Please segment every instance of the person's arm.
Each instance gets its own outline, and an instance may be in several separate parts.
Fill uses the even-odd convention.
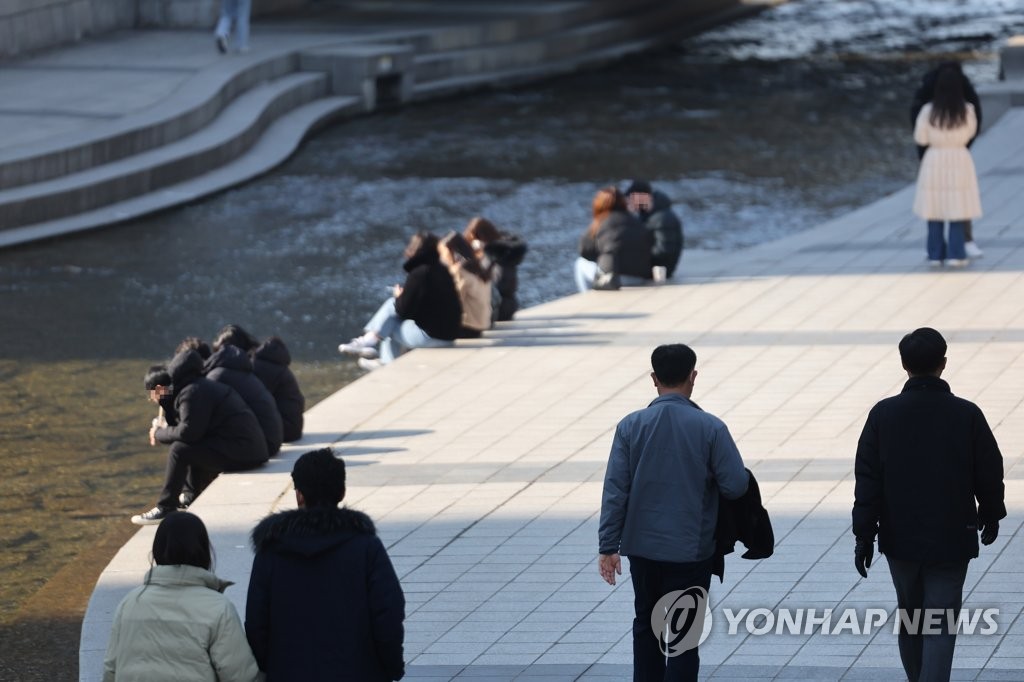
[[[973,427],[973,439],[975,482],[975,497],[978,503],[978,518],[981,525],[997,522],[1006,517],[1007,513],[1004,500],[1005,488],[1003,477],[1003,461],[998,445],[983,413],[978,408]]]
[[[967,106],[966,115],[966,124],[970,138],[967,143],[968,147],[976,136],[979,128],[979,124],[976,112],[973,106]]]
[[[176,401],[178,420],[176,425],[156,429],[154,434],[157,441],[168,444],[178,441],[189,443],[195,443],[202,439],[208,430],[213,407],[210,403],[210,396],[204,396],[193,384],[185,387]]]
[[[981,101],[973,85],[965,75],[964,82],[965,99],[974,106],[977,124],[976,128],[979,133],[982,128],[983,118]],[[976,134],[968,143],[969,148],[976,138]]]
[[[253,562],[247,594],[244,629],[248,644],[260,669],[267,670],[270,631],[270,596],[268,555],[263,552],[257,552]]]
[[[225,597],[223,610],[212,631],[212,640],[209,644],[210,660],[218,679],[224,682],[253,682],[259,678],[259,668],[247,641],[239,616],[232,603]]]
[[[877,533],[883,505],[883,493],[882,470],[874,412],[872,410],[867,419],[858,442],[855,460],[855,500],[852,514],[853,520],[852,528],[855,537],[869,541],[873,541]]]
[[[595,238],[590,235],[589,229],[580,237],[579,249],[579,253],[581,257],[589,261],[596,262],[598,258],[598,250]]]
[[[405,602],[402,588],[382,542],[375,536],[370,547],[368,576],[369,584],[369,604],[374,643],[378,659],[391,680],[400,680],[404,675],[405,667],[403,650],[404,636]]]
[[[929,135],[929,125],[928,121],[931,111],[931,105],[926,105],[920,111],[916,120],[914,131],[914,140],[918,145],[926,147],[930,144]]]
[[[624,420],[617,425],[609,457],[604,482],[599,527],[599,571],[603,579],[611,585],[615,584],[615,574],[621,574],[619,551],[632,481],[630,466],[630,451],[628,438],[625,432]]]
[[[737,499],[746,493],[749,483],[750,476],[747,472],[737,447],[726,425],[722,422],[715,431],[712,437],[710,459],[711,467],[720,492],[726,499]]]
[[[117,654],[119,647],[119,643],[122,613],[124,604],[123,599],[117,608],[114,616],[113,623],[104,660],[103,682],[115,682],[116,672]]]
[[[427,276],[428,266],[420,266],[413,269],[407,276],[400,295],[395,298],[395,309],[401,319],[413,319],[421,306],[426,285],[425,281]]]

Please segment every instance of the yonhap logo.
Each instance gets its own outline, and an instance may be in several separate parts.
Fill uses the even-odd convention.
[[[661,644],[663,653],[668,657],[674,657],[695,648],[704,641],[711,627],[705,628],[705,620],[710,627],[711,614],[708,609],[708,593],[703,587],[691,587],[685,590],[672,591],[664,595],[656,604],[651,614],[651,625],[655,636]]]

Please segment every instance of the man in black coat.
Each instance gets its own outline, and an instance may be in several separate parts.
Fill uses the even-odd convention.
[[[629,208],[651,233],[653,244],[651,250],[652,266],[661,266],[666,268],[668,279],[673,276],[684,249],[683,223],[673,210],[671,201],[667,195],[654,189],[647,180],[633,180],[625,191]]]
[[[170,445],[164,486],[156,507],[148,512],[132,516],[132,522],[142,526],[156,524],[179,507],[179,496],[187,486],[192,497],[197,496],[222,472],[252,469],[263,464],[268,458],[264,435],[255,416],[242,399],[231,387],[208,379],[202,375],[203,359],[193,350],[187,350],[176,355],[166,368],[172,385],[155,385],[150,391],[150,398],[171,409],[165,409],[169,417],[166,424],[154,423],[150,431],[150,441],[153,446],[158,442]]]
[[[283,422],[274,398],[263,383],[253,372],[253,363],[248,354],[236,346],[224,345],[205,361],[203,371],[207,378],[228,385],[238,393],[256,416],[265,437],[268,455],[273,456],[279,452],[283,439]]]
[[[898,641],[902,664],[910,681],[949,680],[956,634],[946,615],[948,609],[958,614],[969,560],[979,555],[978,533],[986,546],[997,539],[1000,520],[1005,516],[1002,456],[980,407],[951,393],[949,385],[939,377],[946,366],[946,342],[936,329],[920,328],[905,336],[898,345],[903,365],[909,378],[900,394],[877,403],[870,412],[858,444],[855,467],[856,481],[852,528],[856,538],[855,567],[864,578],[871,564],[874,537],[878,535],[879,551],[887,556],[900,610],[910,618],[901,625]],[[928,622],[921,610],[937,609],[942,614],[940,633],[913,632],[904,623]]]
[[[383,544],[377,536],[371,519],[363,513],[338,506],[345,494],[345,466],[328,447],[305,454],[297,460],[292,473],[298,509],[273,514],[263,519],[251,533],[255,554],[246,603],[245,628],[252,651],[269,682],[280,680],[376,682],[399,680],[405,675],[403,655],[405,602],[401,586]]]

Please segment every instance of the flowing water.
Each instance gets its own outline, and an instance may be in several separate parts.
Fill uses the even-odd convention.
[[[142,377],[148,365],[166,358],[181,337],[195,334],[209,339],[223,324],[236,321],[258,335],[280,334],[292,349],[295,370],[311,405],[358,376],[360,371],[334,351],[337,343],[357,333],[390,284],[400,280],[400,252],[411,231],[460,229],[472,215],[482,214],[527,240],[531,250],[521,270],[521,299],[526,306],[572,293],[570,268],[596,187],[645,176],[674,199],[685,224],[688,247],[712,251],[740,248],[808,228],[911,183],[916,169],[907,105],[921,74],[940,58],[958,57],[976,84],[996,80],[998,41],[1024,29],[1019,1],[797,0],[753,18],[689,40],[668,51],[522,89],[456,98],[347,122],[312,138],[292,160],[266,177],[200,203],[115,228],[0,252],[0,476],[4,492],[0,500],[0,679],[75,679],[78,624],[97,574],[133,529],[127,516],[152,507],[161,478],[165,452],[146,443],[152,408],[144,399]]]

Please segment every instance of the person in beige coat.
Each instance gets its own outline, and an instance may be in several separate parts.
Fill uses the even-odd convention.
[[[186,512],[175,512],[164,519],[157,529],[152,551],[155,564],[147,574],[143,585],[131,591],[121,602],[116,611],[104,663],[103,682],[250,682],[258,679],[260,673],[235,606],[221,592],[232,583],[220,579],[211,572],[212,557],[207,529],[198,517]]]
[[[914,138],[917,144],[928,147],[920,165],[913,211],[928,223],[927,252],[931,267],[941,267],[945,261],[951,266],[961,267],[967,264],[964,230],[965,222],[982,216],[979,188],[974,164],[967,145],[977,132],[977,117],[973,106],[965,100],[961,79],[955,71],[947,68],[939,72],[932,101],[922,107],[915,124]],[[944,233],[944,222],[949,222],[949,240],[947,245]]]
[[[441,263],[447,267],[454,281],[462,308],[462,316],[460,338],[476,338],[492,327],[493,295],[490,273],[484,269],[467,240],[459,232],[451,231],[440,242],[438,248]]]

